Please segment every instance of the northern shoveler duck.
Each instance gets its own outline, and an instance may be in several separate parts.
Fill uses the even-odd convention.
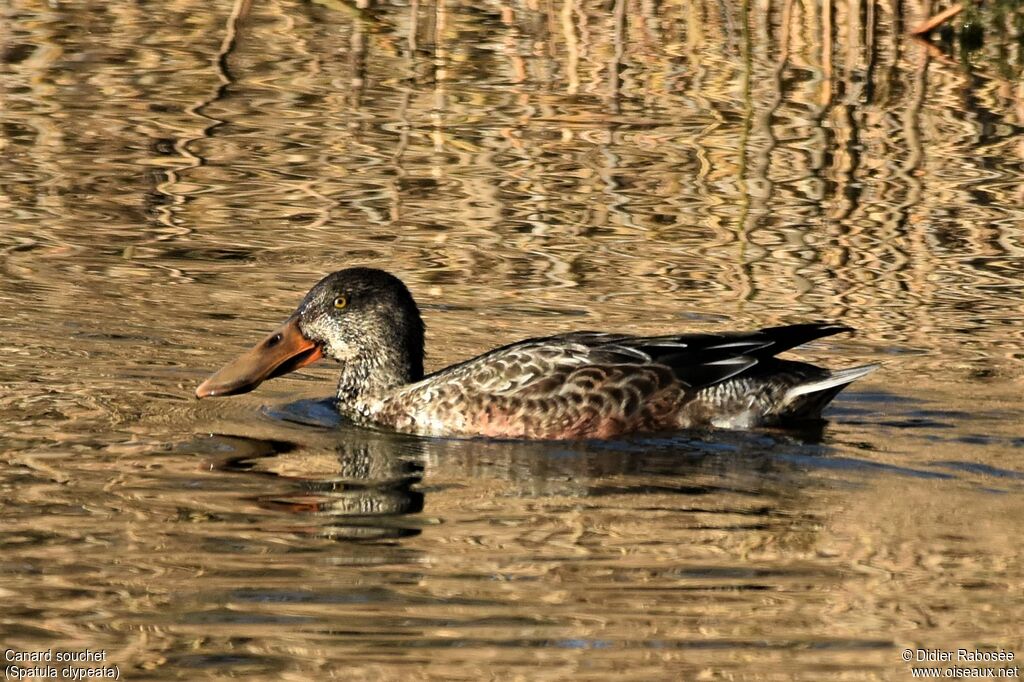
[[[647,337],[595,332],[577,332],[518,341],[424,377],[424,325],[413,297],[402,281],[381,269],[353,268],[332,273],[314,286],[288,320],[250,350],[208,378],[195,390],[198,398],[249,392],[262,382],[301,368],[325,356],[341,363],[341,374],[337,389],[337,406],[342,415],[357,423],[434,436],[481,436],[535,439],[611,438],[631,433],[677,430],[698,427],[747,428],[820,418],[821,409],[847,385],[878,368],[874,364],[833,371],[800,362],[776,359],[775,355],[815,339],[853,330],[843,325],[819,323],[772,327],[750,332],[679,334]]]

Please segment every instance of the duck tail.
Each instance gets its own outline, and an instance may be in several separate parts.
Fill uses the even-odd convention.
[[[787,391],[783,398],[779,417],[787,419],[817,419],[826,405],[849,384],[877,370],[881,365],[876,363],[830,372],[827,376],[798,384]]]

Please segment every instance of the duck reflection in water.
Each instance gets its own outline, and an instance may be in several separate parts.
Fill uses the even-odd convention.
[[[820,430],[766,434],[739,432],[714,437],[638,438],[609,442],[581,441],[561,443],[424,438],[330,423],[323,418],[326,401],[300,401],[268,410],[268,415],[282,427],[273,434],[284,438],[214,436],[217,451],[230,450],[230,455],[218,457],[212,468],[220,471],[263,476],[288,484],[285,490],[257,493],[246,498],[264,510],[310,521],[299,528],[302,534],[351,541],[391,541],[415,536],[434,524],[424,490],[440,495],[447,507],[460,489],[477,496],[596,498],[625,494],[670,494],[675,501],[666,508],[688,507],[726,493],[738,503],[729,514],[769,513],[776,504],[799,496],[806,475],[803,467],[777,455],[782,450],[809,457],[827,456],[828,448],[821,445]],[[747,503],[754,498],[768,505],[750,509]],[[422,485],[427,472],[433,484]]]
[[[406,523],[401,520],[423,511],[424,495],[414,487],[422,480],[423,470],[421,445],[409,438],[403,443],[379,437],[386,434],[368,433],[365,438],[307,444],[239,436],[213,436],[223,448],[229,448],[233,453],[214,462],[213,468],[221,471],[268,476],[289,484],[287,491],[254,495],[248,499],[263,509],[297,516],[315,516],[319,522],[306,530],[312,534],[347,540],[388,540],[420,534],[420,528],[414,523]]]

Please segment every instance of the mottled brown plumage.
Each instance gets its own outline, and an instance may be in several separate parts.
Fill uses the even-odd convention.
[[[336,399],[340,413],[354,421],[423,435],[551,439],[612,438],[626,434],[703,427],[745,428],[818,418],[823,407],[846,385],[878,368],[874,364],[834,372],[808,364],[776,359],[778,353],[818,338],[852,330],[845,326],[823,323],[790,325],[743,333],[689,334],[644,337],[594,332],[577,332],[517,342],[423,377],[424,327],[414,300],[402,281],[380,270],[355,268],[334,273],[316,284],[282,328],[199,386],[198,397],[246,392],[262,382],[325,356],[342,363]]]

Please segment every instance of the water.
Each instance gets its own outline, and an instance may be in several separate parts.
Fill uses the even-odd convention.
[[[1000,4],[983,9],[988,40],[978,52],[908,39],[904,32],[925,13],[916,3],[577,3],[360,4],[270,1],[255,3],[12,2],[3,8],[0,129],[0,358],[1,643],[5,650],[102,650],[126,679],[608,679],[909,679],[903,648],[1005,650],[1024,656],[1022,567],[1024,272],[1024,98],[1020,9]],[[816,319],[840,320],[860,332],[815,343],[800,356],[837,367],[882,360],[884,368],[840,395],[822,428],[798,432],[696,433],[612,442],[547,444],[420,439],[349,427],[330,411],[331,367],[312,368],[234,398],[199,402],[190,397],[200,379],[277,325],[321,275],[355,263],[383,267],[404,278],[425,310],[430,370],[525,336],[589,328],[647,333],[748,328]]]

